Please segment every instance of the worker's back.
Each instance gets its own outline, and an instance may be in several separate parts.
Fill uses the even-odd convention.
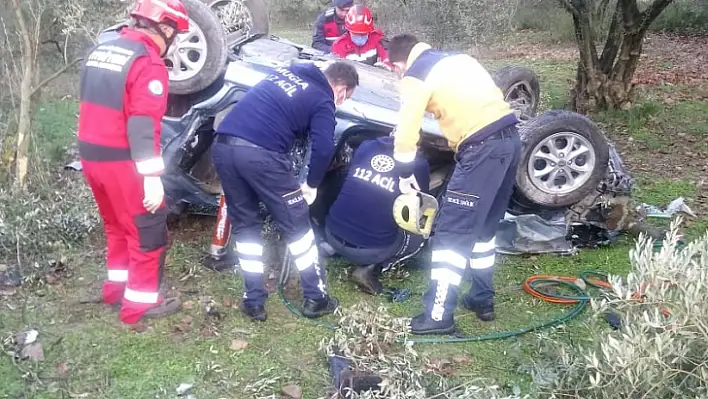
[[[441,131],[448,140],[452,148],[456,149],[457,145],[466,138],[493,124],[501,123],[506,125],[516,123],[516,119],[509,104],[505,102],[503,93],[483,66],[475,59],[469,55],[452,53],[431,49],[425,43],[420,43],[412,50],[410,59],[414,59],[401,82],[402,98],[414,102],[416,97],[427,96],[427,111],[432,113],[440,123]],[[411,131],[419,129],[419,126],[410,126]],[[406,116],[402,115],[401,120],[406,122]],[[419,120],[411,116],[410,120]]]
[[[345,181],[339,195],[334,203],[326,220],[327,227],[333,235],[354,245],[369,248],[384,247],[392,244],[396,239],[399,229],[393,217],[393,202],[400,193],[398,186],[398,178],[393,157],[393,137],[385,137],[363,142],[355,152]],[[420,157],[415,160],[414,171],[422,191],[427,192],[429,188],[429,166],[424,158]]]

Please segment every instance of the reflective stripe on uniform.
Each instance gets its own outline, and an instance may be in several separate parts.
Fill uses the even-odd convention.
[[[308,251],[313,244],[314,240],[314,232],[310,229],[303,237],[289,244],[288,246],[292,254],[297,257]]]
[[[263,256],[263,246],[257,243],[252,243],[236,242],[236,249],[238,253],[246,255],[259,256]]]
[[[495,243],[496,237],[493,237],[492,239],[486,242],[477,242],[473,247],[473,253],[480,253],[495,250]]]
[[[112,282],[127,282],[128,278],[128,270],[116,269],[109,269],[108,272],[108,280]]]
[[[475,244],[472,250],[472,256],[470,259],[470,268],[478,270],[487,269],[494,266],[495,262],[496,247],[495,242],[496,237],[493,237],[492,239],[486,242],[479,242]]]
[[[438,285],[442,284],[459,286],[462,278],[461,276],[452,270],[444,268],[435,268],[431,270],[431,280],[438,281]]]
[[[355,61],[364,61],[376,56],[377,56],[378,52],[377,49],[371,49],[360,54],[356,54],[356,53],[347,55],[346,58],[347,59]]]
[[[293,242],[288,245],[290,251],[294,258],[295,263],[299,271],[305,270],[314,264],[318,262],[318,252],[317,248],[314,244],[314,233],[311,229],[301,238]]]
[[[307,269],[313,265],[318,262],[318,252],[316,246],[312,245],[309,251],[299,257],[295,258],[295,263],[299,271],[302,271]]]
[[[460,255],[452,250],[447,249],[443,250],[434,250],[432,253],[432,263],[446,263],[451,265],[461,270],[465,270],[467,266],[467,261],[464,256]]]
[[[240,267],[243,272],[255,273],[262,274],[264,273],[264,265],[262,261],[242,259],[239,262]]]
[[[159,292],[144,292],[138,291],[128,288],[126,288],[124,292],[124,299],[128,301],[136,303],[151,304],[157,304],[159,297]]]

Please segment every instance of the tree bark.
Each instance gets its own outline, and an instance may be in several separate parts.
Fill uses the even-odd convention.
[[[590,16],[592,12],[587,6],[593,2],[586,0],[561,0],[561,4],[571,13],[576,31],[576,41],[579,49],[580,57],[576,73],[576,81],[569,100],[569,107],[577,112],[586,113],[611,108],[628,109],[631,105],[631,98],[633,90],[633,77],[638,67],[644,38],[650,25],[673,0],[655,0],[640,14],[636,0],[618,0],[604,46],[599,58],[596,49],[596,40],[593,28],[594,24]]]
[[[15,187],[21,189],[25,187],[28,164],[29,140],[29,133],[31,128],[32,82],[34,74],[34,48],[32,45],[31,34],[28,28],[19,0],[12,0],[12,2],[18,22],[20,38],[21,38],[22,60],[23,71],[20,89],[20,113],[17,134],[17,148],[15,160]]]

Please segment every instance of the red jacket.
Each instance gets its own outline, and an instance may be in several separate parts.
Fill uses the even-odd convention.
[[[342,58],[373,65],[380,61],[390,67],[387,53],[381,42],[384,36],[380,30],[377,29],[369,34],[368,40],[362,47],[358,47],[351,39],[349,32],[342,35],[332,44],[332,52]]]
[[[158,45],[145,34],[129,28],[121,30],[120,38],[100,44],[87,57],[81,69],[79,125],[78,129],[79,153],[83,160],[96,162],[123,161],[135,162],[137,171],[144,175],[160,175],[164,168],[160,148],[161,120],[166,111],[168,83],[168,72],[160,55]]]

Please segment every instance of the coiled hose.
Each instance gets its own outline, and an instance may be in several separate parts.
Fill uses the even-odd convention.
[[[585,308],[591,298],[586,293],[584,285],[600,289],[612,288],[607,281],[607,274],[594,271],[582,271],[578,278],[559,276],[553,276],[537,275],[527,278],[522,285],[523,290],[534,297],[551,303],[564,304],[574,304],[570,311],[566,313],[535,325],[515,330],[504,331],[472,336],[457,335],[451,337],[407,338],[406,342],[421,343],[450,343],[475,342],[504,339],[517,336],[566,323],[579,315]],[[285,296],[284,289],[290,274],[290,257],[286,250],[277,287],[278,294],[285,305],[297,317],[304,317],[298,308],[293,305]],[[566,295],[551,293],[539,288],[551,286],[564,287],[576,295]],[[312,319],[311,321],[318,325],[334,331],[340,327],[322,320]]]

